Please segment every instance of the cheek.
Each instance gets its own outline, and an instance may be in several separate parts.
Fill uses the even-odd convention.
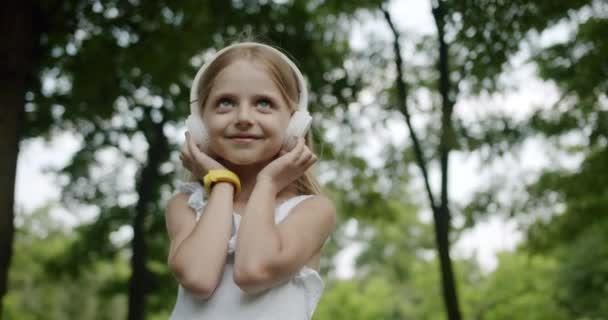
[[[283,115],[280,117],[278,117],[274,119],[274,125],[273,129],[274,129],[276,135],[284,137],[285,135],[290,122],[290,118],[289,115]]]
[[[282,139],[275,141],[275,143],[274,143],[268,147],[265,153],[272,157],[276,156],[280,151],[282,147]]]
[[[209,149],[210,153],[219,154],[221,154],[224,150],[222,138],[222,130],[220,129],[216,126],[206,126],[206,130],[209,138]]]
[[[207,133],[212,140],[217,140],[222,135],[223,131],[220,121],[215,120],[213,121],[205,121],[205,128],[207,129]]]
[[[276,149],[277,153],[280,149],[284,140],[286,137],[286,133],[287,125],[282,125],[280,126],[275,126],[274,131],[272,135],[272,144],[271,142],[272,147]]]

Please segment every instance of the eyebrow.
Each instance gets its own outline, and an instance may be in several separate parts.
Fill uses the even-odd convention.
[[[233,97],[237,96],[236,94],[228,92],[221,92],[217,93],[209,95],[208,100],[214,100],[220,97]]]
[[[280,102],[287,103],[282,95],[273,94],[268,92],[260,92],[252,95],[254,98],[258,98],[265,97],[269,98],[272,100]],[[239,95],[229,91],[219,91],[219,92],[211,94],[209,97],[210,100],[215,100],[220,97],[227,97],[234,98]]]

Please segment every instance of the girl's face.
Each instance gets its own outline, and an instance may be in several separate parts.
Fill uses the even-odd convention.
[[[258,164],[272,160],[280,150],[291,115],[291,111],[281,92],[264,67],[259,63],[242,60],[237,60],[226,67],[216,76],[203,109],[202,116],[209,134],[210,142],[210,149],[219,157],[235,165],[245,165]]]

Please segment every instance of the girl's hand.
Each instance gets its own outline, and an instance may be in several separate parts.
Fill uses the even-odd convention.
[[[317,158],[314,154],[305,144],[305,139],[299,136],[296,146],[290,151],[281,150],[277,158],[271,162],[257,174],[257,181],[267,181],[272,184],[277,193],[301,176],[316,162]]]
[[[193,175],[199,179],[203,178],[209,170],[222,169],[226,168],[211,156],[203,152],[196,144],[187,131],[186,133],[186,140],[181,149],[180,158],[184,167],[188,169]]]

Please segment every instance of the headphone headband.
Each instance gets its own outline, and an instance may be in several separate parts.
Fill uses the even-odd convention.
[[[190,104],[191,114],[199,116],[198,99],[198,93],[200,89],[201,79],[207,69],[216,59],[229,50],[236,48],[257,47],[261,47],[269,50],[285,61],[290,67],[296,76],[298,84],[299,97],[298,100],[298,111],[303,111],[307,113],[308,99],[308,91],[304,77],[293,61],[287,57],[284,53],[273,47],[265,44],[254,42],[243,42],[230,45],[220,50],[206,63],[199,69],[193,81],[190,92]]]

